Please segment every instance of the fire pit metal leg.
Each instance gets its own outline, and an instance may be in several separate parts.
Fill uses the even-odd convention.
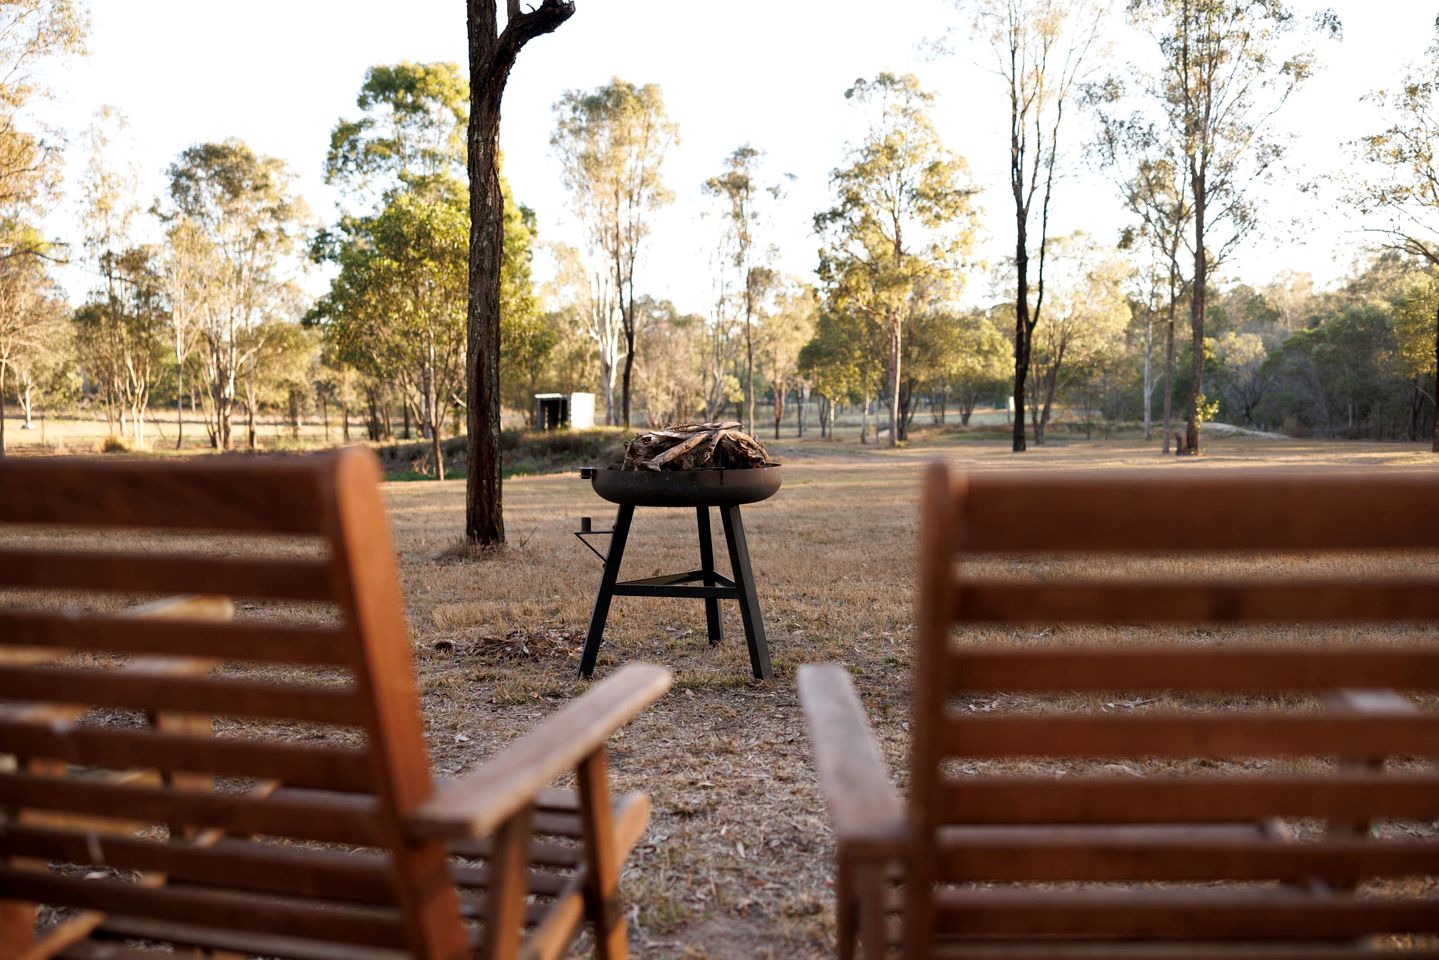
[[[697,515],[702,581],[705,586],[716,586],[716,582],[709,507],[701,506],[696,508]],[[708,641],[712,646],[722,641],[722,631],[718,597],[705,597],[705,606]]]
[[[740,510],[738,506],[720,506],[720,510],[727,542],[733,575],[738,592],[738,599],[754,677],[767,680],[773,678],[763,621],[758,602]]]
[[[580,677],[587,678],[591,676],[595,666],[629,531],[634,510],[634,505],[624,504],[618,507],[611,541],[582,656],[579,672]]]

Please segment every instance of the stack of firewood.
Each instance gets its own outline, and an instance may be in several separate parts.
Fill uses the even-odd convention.
[[[767,463],[767,455],[762,445],[753,438],[739,431],[740,422],[713,422],[709,423],[673,425],[638,436],[627,444],[622,469],[633,470],[643,469],[652,470],[735,469],[759,467]]]

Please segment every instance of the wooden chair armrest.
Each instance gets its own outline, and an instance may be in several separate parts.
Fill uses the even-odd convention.
[[[670,687],[671,673],[662,667],[646,664],[632,664],[618,671],[483,764],[479,769],[442,787],[407,818],[406,828],[412,839],[448,841],[487,835],[535,798],[554,779],[603,747],[610,734],[659,698]]]
[[[906,830],[905,806],[892,784],[867,722],[862,707],[846,669],[837,665],[803,665],[798,672],[799,693],[807,721],[820,781],[833,827],[841,847],[872,849],[877,853],[892,852],[904,841]]]

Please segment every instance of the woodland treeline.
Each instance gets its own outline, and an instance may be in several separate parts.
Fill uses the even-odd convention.
[[[974,411],[1013,408],[1015,450],[1062,430],[1090,435],[1125,425],[1194,453],[1205,419],[1301,435],[1411,440],[1434,436],[1439,205],[1433,156],[1439,43],[1370,94],[1375,132],[1345,147],[1354,163],[1325,182],[1373,228],[1374,250],[1337,288],[1319,291],[1306,273],[1288,273],[1259,288],[1232,282],[1239,252],[1256,233],[1285,242],[1280,225],[1265,223],[1261,186],[1281,173],[1286,144],[1267,132],[1341,28],[1331,13],[1305,20],[1277,0],[1236,4],[1218,0],[956,0],[956,23],[993,52],[995,94],[1013,105],[1007,141],[943,144],[933,121],[936,97],[911,76],[881,73],[835,93],[853,104],[854,134],[830,175],[831,203],[813,214],[818,265],[806,278],[781,273],[774,238],[790,180],[761,144],[738,144],[703,183],[674,184],[664,170],[682,135],[659,86],[622,80],[565,94],[553,107],[552,143],[584,242],[572,248],[537,235],[535,214],[504,185],[500,376],[503,406],[527,418],[535,391],[595,391],[607,424],[634,426],[735,416],[759,434],[831,436],[841,409],[859,413],[864,441],[902,443],[917,424],[968,425]],[[110,107],[67,146],[29,120],[47,93],[32,80],[37,62],[83,54],[85,16],[75,0],[0,0],[0,246],[0,408],[17,405],[27,426],[42,409],[102,409],[119,444],[151,446],[155,419],[204,424],[202,441],[217,449],[255,447],[257,417],[322,425],[327,440],[429,439],[432,470],[443,476],[440,439],[465,430],[469,209],[466,163],[469,81],[456,64],[403,62],[373,66],[330,133],[324,177],[343,199],[336,221],[320,224],[294,189],[294,171],[236,139],[187,147],[169,164],[162,196],[141,196],[138,172],[124,163],[125,117]],[[712,250],[713,298],[698,311],[645,295],[655,215],[680,190],[703,194],[711,215],[694,225]],[[977,190],[960,149],[1008,156],[1014,255],[997,264],[976,262]],[[1051,232],[1050,218],[1081,168],[1109,176],[1130,225],[1118,236]],[[37,224],[60,197],[67,163],[85,210],[81,237],[44,237]],[[82,303],[70,304],[52,279],[57,262],[83,262],[93,283]],[[1106,38],[1120,18],[1149,44],[1135,63],[1117,62]],[[322,297],[306,296],[302,277],[321,268],[332,278]],[[539,254],[554,267],[536,284]]]

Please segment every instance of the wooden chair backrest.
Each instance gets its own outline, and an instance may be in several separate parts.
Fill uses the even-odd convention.
[[[281,945],[288,938],[341,945],[344,956],[458,956],[467,938],[442,845],[411,842],[402,835],[401,820],[432,793],[402,598],[373,454],[349,449],[295,458],[219,457],[180,461],[6,458],[0,462],[0,749],[19,761],[0,777],[0,899],[21,899],[138,919],[135,935],[188,922],[236,932],[244,943]],[[130,598],[174,594],[234,597],[245,613],[234,622],[135,619],[118,613]],[[75,871],[46,870],[46,861],[141,871],[143,880],[81,878]],[[210,736],[210,717],[224,718],[223,736]],[[93,775],[128,771],[125,782]]]
[[[988,937],[985,956],[1003,955],[1002,944],[1040,939],[1172,941],[1163,956],[1214,956],[1213,946],[1186,953],[1180,944],[1195,941],[1335,941],[1374,933],[1439,933],[1439,902],[1420,898],[1351,896],[1357,882],[1439,875],[1439,844],[1429,826],[1439,813],[1439,781],[1428,761],[1439,754],[1439,716],[1387,691],[1439,692],[1439,643],[1364,634],[1372,623],[1439,623],[1439,579],[1373,574],[1374,564],[1345,567],[1340,575],[1224,577],[1225,554],[1297,552],[1312,560],[1337,552],[1439,549],[1439,475],[1431,471],[1359,472],[1208,469],[1132,472],[960,472],[936,463],[926,475],[923,492],[910,802],[912,849],[905,904],[907,954],[930,957],[937,939]],[[1262,625],[1357,625],[1348,642],[1298,645],[1170,637],[1139,643],[1064,636],[1073,628],[1204,626],[1226,630]],[[1004,554],[1080,562],[1072,575],[994,576]],[[1148,554],[1160,568],[1183,566],[1180,579],[1120,577],[1117,554]],[[1419,820],[1423,837],[1368,840],[1372,822]],[[981,643],[977,633],[1024,627]],[[1213,767],[1197,774],[1185,762],[1200,757]],[[1212,696],[1252,701],[1218,709]]]

